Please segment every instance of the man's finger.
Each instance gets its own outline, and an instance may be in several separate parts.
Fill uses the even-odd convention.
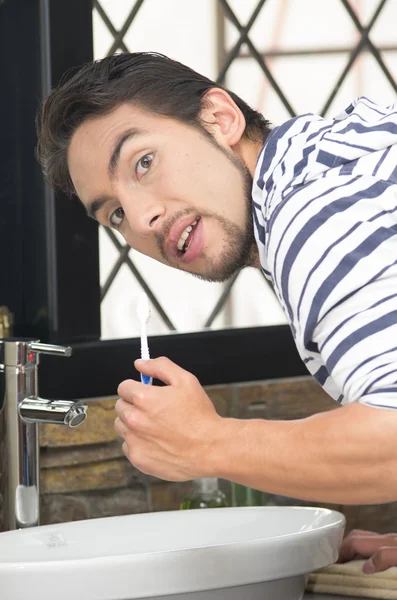
[[[385,546],[385,540],[384,536],[363,534],[350,537],[346,537],[341,546],[339,557],[339,562],[345,562],[353,559],[358,556],[365,558],[369,558],[383,546]]]
[[[183,369],[175,363],[165,357],[159,357],[159,358],[147,360],[137,359],[134,364],[138,371],[151,377],[156,378],[168,385],[173,385],[177,386],[182,384],[188,378],[194,378],[194,376],[187,371]]]
[[[122,438],[124,439],[127,434],[129,433],[129,429],[125,423],[124,423],[120,417],[116,417],[114,424],[114,429],[117,434],[118,435]]]
[[[121,397],[116,401],[115,410],[118,418],[128,427],[134,426],[134,417],[136,410],[134,406],[129,402],[124,401]]]
[[[393,566],[397,566],[397,546],[383,546],[363,565],[363,571],[368,574],[383,571]]]
[[[345,539],[353,537],[362,536],[379,536],[380,534],[376,532],[372,531],[357,529],[352,529],[348,534],[345,538]]]
[[[145,395],[150,391],[151,387],[137,381],[128,379],[120,383],[118,387],[117,392],[121,400],[128,402],[132,404],[139,400],[143,400]],[[117,408],[119,401],[117,401],[116,406],[116,411],[117,413]]]
[[[361,537],[380,536],[376,532],[358,529],[353,529],[345,536],[342,542],[337,563],[342,563],[353,558],[351,554],[354,548],[350,547],[355,543],[351,540]]]

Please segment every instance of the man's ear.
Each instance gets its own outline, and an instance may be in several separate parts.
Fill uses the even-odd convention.
[[[204,126],[222,146],[227,146],[231,148],[240,142],[246,127],[246,122],[243,114],[231,97],[227,92],[219,88],[211,88],[205,95],[202,100],[202,105],[199,116]]]

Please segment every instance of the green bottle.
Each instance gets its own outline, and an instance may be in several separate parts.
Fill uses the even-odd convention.
[[[226,497],[219,488],[217,478],[201,478],[193,481],[193,491],[190,497],[185,498],[180,505],[180,510],[192,509],[215,508],[226,507],[228,506]]]
[[[232,482],[231,487],[231,501],[233,507],[238,506],[266,506],[269,502],[268,495],[264,492],[257,490]]]

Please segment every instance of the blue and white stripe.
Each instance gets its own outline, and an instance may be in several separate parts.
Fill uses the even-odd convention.
[[[331,122],[310,114],[291,119],[272,131],[259,157],[253,188],[253,202],[255,234],[263,272],[271,280],[289,321],[298,350],[308,369],[329,394],[342,404],[356,401],[372,406],[397,409],[397,105],[382,107],[362,96]]]

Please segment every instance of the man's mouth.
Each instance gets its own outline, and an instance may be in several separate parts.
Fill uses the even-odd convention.
[[[174,259],[178,259],[184,263],[190,263],[196,259],[202,251],[204,244],[202,221],[200,216],[192,217],[185,219],[174,224],[170,231],[164,246],[165,255]]]
[[[180,237],[177,243],[177,249],[181,254],[185,254],[189,248],[192,241],[193,240],[194,230],[199,221],[201,217],[197,217],[192,223],[185,228]]]

